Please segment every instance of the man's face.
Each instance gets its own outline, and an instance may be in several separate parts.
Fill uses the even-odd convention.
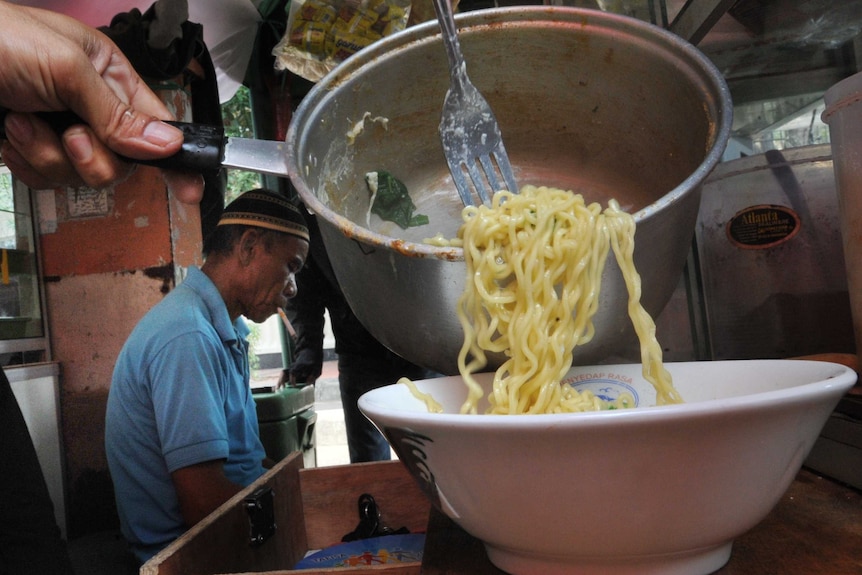
[[[243,315],[254,322],[261,323],[287,304],[287,300],[295,295],[296,291],[295,275],[303,266],[307,258],[309,246],[308,242],[295,236],[284,235],[273,241],[269,251],[265,249],[263,242],[259,243],[254,255],[246,271],[247,289],[243,297]]]

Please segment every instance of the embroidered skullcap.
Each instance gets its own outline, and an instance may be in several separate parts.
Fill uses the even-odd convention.
[[[217,225],[243,225],[264,228],[281,232],[296,236],[309,241],[309,233],[306,221],[299,208],[290,203],[285,196],[266,189],[257,189],[242,194],[226,206]]]

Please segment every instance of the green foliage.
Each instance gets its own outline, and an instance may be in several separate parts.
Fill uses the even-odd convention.
[[[234,97],[221,106],[226,136],[232,137],[253,138],[254,133],[250,94],[247,87],[241,86]],[[262,186],[261,176],[257,173],[239,170],[228,170],[228,177],[225,201],[230,202],[244,191]]]
[[[255,371],[259,368],[260,362],[255,350],[260,341],[261,335],[261,329],[259,325],[247,320],[247,324],[250,330],[248,338],[249,346],[249,352],[248,356],[250,369],[253,376]]]
[[[1,172],[0,170],[0,210],[4,210],[10,212],[14,211],[14,202],[13,179],[11,173],[4,166]]]

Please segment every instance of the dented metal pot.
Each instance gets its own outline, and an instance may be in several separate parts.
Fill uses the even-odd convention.
[[[720,159],[730,133],[732,107],[729,92],[721,74],[697,49],[669,32],[633,19],[592,10],[539,6],[476,11],[455,17],[471,78],[488,100],[497,116],[519,184],[549,185],[582,193],[589,202],[615,198],[637,218],[635,261],[642,278],[643,304],[653,315],[659,313],[676,287],[691,243],[700,197],[699,186]],[[454,238],[463,207],[452,183],[437,132],[442,102],[448,86],[447,61],[436,22],[427,22],[370,45],[318,82],[295,113],[287,137],[288,161],[293,182],[309,209],[317,215],[334,271],[355,314],[374,336],[402,357],[443,373],[455,374],[463,334],[454,308],[466,282],[462,249],[434,247],[421,241],[439,233]],[[626,307],[627,291],[612,256],[604,273],[594,340],[574,350],[575,364],[598,364],[623,349],[634,337]],[[419,213],[429,215],[429,225],[405,230],[368,214],[370,195],[365,182],[366,172],[388,170],[407,185]],[[503,358],[494,356],[489,369],[498,367]]]

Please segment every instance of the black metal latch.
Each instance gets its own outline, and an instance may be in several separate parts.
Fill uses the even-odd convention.
[[[261,545],[275,533],[276,527],[274,512],[274,491],[269,487],[264,486],[258,489],[245,498],[244,503],[249,516],[250,528],[250,539],[249,544],[253,547]]]
[[[402,527],[397,530],[381,525],[380,517],[380,513],[374,498],[368,493],[360,495],[358,502],[359,522],[355,530],[347,534],[342,538],[342,542],[346,542],[387,535],[404,534],[410,533],[406,527]]]

